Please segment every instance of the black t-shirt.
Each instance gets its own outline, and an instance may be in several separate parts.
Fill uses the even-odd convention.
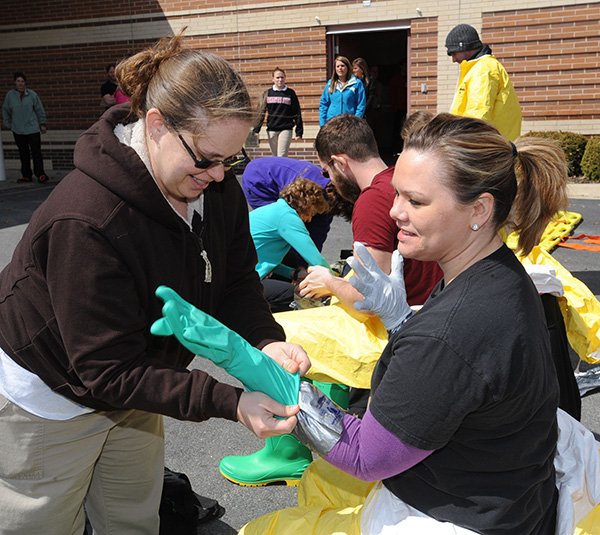
[[[110,80],[106,80],[101,86],[101,91],[100,89],[101,96],[103,96],[107,94],[113,95],[115,92],[117,88],[117,84],[114,82]]]
[[[553,534],[556,499],[553,461],[557,437],[556,411],[558,402],[558,389],[541,302],[531,280],[513,253],[504,246],[464,272],[446,287],[440,283],[422,309],[399,332],[392,336],[373,375],[370,411],[384,427],[410,445],[435,452],[411,469],[384,481],[385,486],[398,497],[419,510],[441,521],[447,521],[484,534]]]

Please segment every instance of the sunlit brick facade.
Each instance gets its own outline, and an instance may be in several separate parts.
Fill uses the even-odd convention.
[[[49,169],[70,168],[74,141],[101,113],[99,88],[104,78],[104,66],[144,47],[163,35],[170,35],[185,27],[189,46],[212,50],[232,62],[244,75],[256,100],[271,82],[271,71],[276,65],[286,69],[288,82],[298,93],[304,113],[305,140],[292,143],[290,156],[314,159],[312,144],[318,128],[318,99],[330,71],[331,58],[338,52],[352,59],[358,55],[367,56],[369,62],[401,74],[400,84],[387,86],[390,101],[399,102],[402,114],[419,109],[446,111],[450,107],[458,72],[443,49],[445,35],[458,22],[474,24],[510,73],[523,107],[523,130],[568,130],[588,134],[600,134],[600,2],[557,3],[551,0],[524,0],[517,5],[508,0],[412,1],[256,0],[250,3],[226,1],[131,0],[127,2],[68,1],[64,0],[25,2],[21,0],[4,0],[0,25],[0,88],[3,93],[12,87],[12,71],[24,70],[30,87],[39,93],[47,110],[49,131],[43,138],[43,150]],[[7,167],[17,167],[17,155],[10,131],[1,131]],[[263,128],[260,146],[251,150],[256,155],[269,153]]]

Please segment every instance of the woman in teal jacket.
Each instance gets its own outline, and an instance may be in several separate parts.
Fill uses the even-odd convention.
[[[360,117],[364,117],[366,106],[366,94],[362,81],[351,74],[352,70],[349,60],[343,56],[338,56],[335,60],[335,71],[332,77],[327,83],[323,91],[320,102],[320,126],[322,126],[330,119],[335,116],[347,113]]]
[[[329,268],[328,264],[319,251],[312,240],[305,225],[316,215],[327,212],[330,207],[324,196],[321,186],[307,179],[299,178],[284,188],[280,193],[280,197],[277,202],[260,207],[250,212],[250,231],[257,251],[258,261],[256,269],[261,279],[272,273],[284,278],[292,280],[294,269],[281,263],[292,246],[309,265],[322,265]]]

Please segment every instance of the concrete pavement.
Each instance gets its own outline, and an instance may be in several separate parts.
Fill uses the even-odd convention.
[[[567,188],[569,198],[594,199],[600,199],[600,183],[590,184],[580,184],[570,183]],[[6,172],[6,180],[0,182],[0,191],[19,189],[33,189],[48,185],[47,184],[41,185],[35,179],[30,183],[16,183],[20,175],[19,170],[9,169]],[[54,185],[68,173],[68,170],[54,170],[48,173],[50,179],[49,184]]]
[[[570,199],[600,199],[600,183],[588,184],[581,184],[571,183],[567,185],[567,194]]]
[[[35,178],[30,183],[18,183],[17,181],[21,175],[19,171],[14,169],[6,169],[6,180],[0,180],[0,192],[3,192],[13,190],[24,190],[40,188],[50,185],[56,185],[70,170],[55,170],[48,172],[49,181],[44,184],[39,184]]]

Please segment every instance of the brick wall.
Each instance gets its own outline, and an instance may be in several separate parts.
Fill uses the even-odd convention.
[[[438,45],[437,41],[438,27],[437,17],[414,19],[411,24],[410,53],[410,110],[414,112],[420,110],[435,113],[437,105],[437,63]],[[427,85],[427,93],[422,93],[421,89],[422,83]]]
[[[195,48],[211,50],[228,60],[242,73],[253,99],[258,105],[264,91],[272,85],[272,72],[275,67],[283,68],[286,73],[286,81],[296,92],[301,103],[306,139],[292,142],[289,154],[290,157],[316,161],[316,157],[312,144],[317,128],[319,117],[318,113],[320,96],[327,77],[325,28],[302,28],[284,31],[270,30],[211,36],[196,36],[188,40],[189,44]],[[266,128],[262,126],[260,146],[249,148],[248,153],[252,158],[271,155],[266,136]]]
[[[18,21],[32,26],[39,23],[84,19],[95,17],[107,17],[129,15],[133,12],[140,13],[151,13],[157,11],[157,3],[152,1],[137,1],[135,11],[130,10],[130,2],[98,2],[94,0],[37,0],[30,2],[19,0],[2,0],[2,13],[5,21]]]
[[[600,2],[577,5],[483,13],[482,38],[490,44],[494,53],[502,62],[510,75],[520,99],[524,120],[565,120],[600,119]]]
[[[196,48],[211,50],[229,60],[242,74],[249,87],[251,95],[258,101],[265,89],[272,85],[272,70],[276,67],[283,68],[286,72],[287,83],[296,91],[302,106],[304,121],[308,123],[318,122],[318,108],[319,100],[326,78],[325,30],[321,28],[303,28],[284,32],[272,30],[215,36],[195,37],[189,40],[190,45]]]
[[[2,94],[13,87],[12,72],[16,70],[23,70],[27,76],[28,86],[40,95],[48,116],[48,128],[52,131],[68,129],[87,129],[103,111],[100,102],[100,86],[105,79],[105,66],[127,56],[131,52],[149,45],[153,40],[130,43],[95,43],[87,45],[72,45],[60,47],[35,47],[2,51],[3,74],[2,81]]]
[[[300,96],[305,123],[305,140],[293,142],[290,156],[314,159],[312,142],[318,130],[318,102],[327,74],[326,30],[341,24],[410,21],[410,68],[409,101],[411,110],[446,111],[453,93],[458,71],[442,49],[446,31],[458,22],[469,22],[482,29],[482,35],[508,69],[523,104],[524,121],[537,129],[560,128],[596,134],[600,129],[599,75],[600,65],[600,3],[572,0],[572,5],[558,5],[557,0],[524,0],[517,11],[509,0],[499,0],[457,4],[456,0],[422,1],[389,0],[373,3],[366,9],[357,0],[324,0],[318,3],[287,0],[258,0],[244,4],[230,0],[134,0],[118,3],[103,3],[92,0],[40,0],[33,2],[5,0],[0,28],[0,96],[13,86],[11,72],[22,69],[27,73],[30,87],[39,93],[48,111],[50,131],[43,138],[45,158],[51,157],[54,168],[70,165],[68,155],[79,133],[86,128],[101,114],[99,88],[104,79],[104,66],[136,51],[186,25],[189,45],[209,49],[225,57],[242,72],[255,99],[270,85],[273,66],[285,68],[289,83]],[[14,158],[14,146],[10,132],[1,132],[7,158]],[[263,128],[260,148],[250,150],[255,156],[269,153]],[[427,93],[421,93],[421,84],[427,84]],[[414,14],[417,4],[423,16]]]

